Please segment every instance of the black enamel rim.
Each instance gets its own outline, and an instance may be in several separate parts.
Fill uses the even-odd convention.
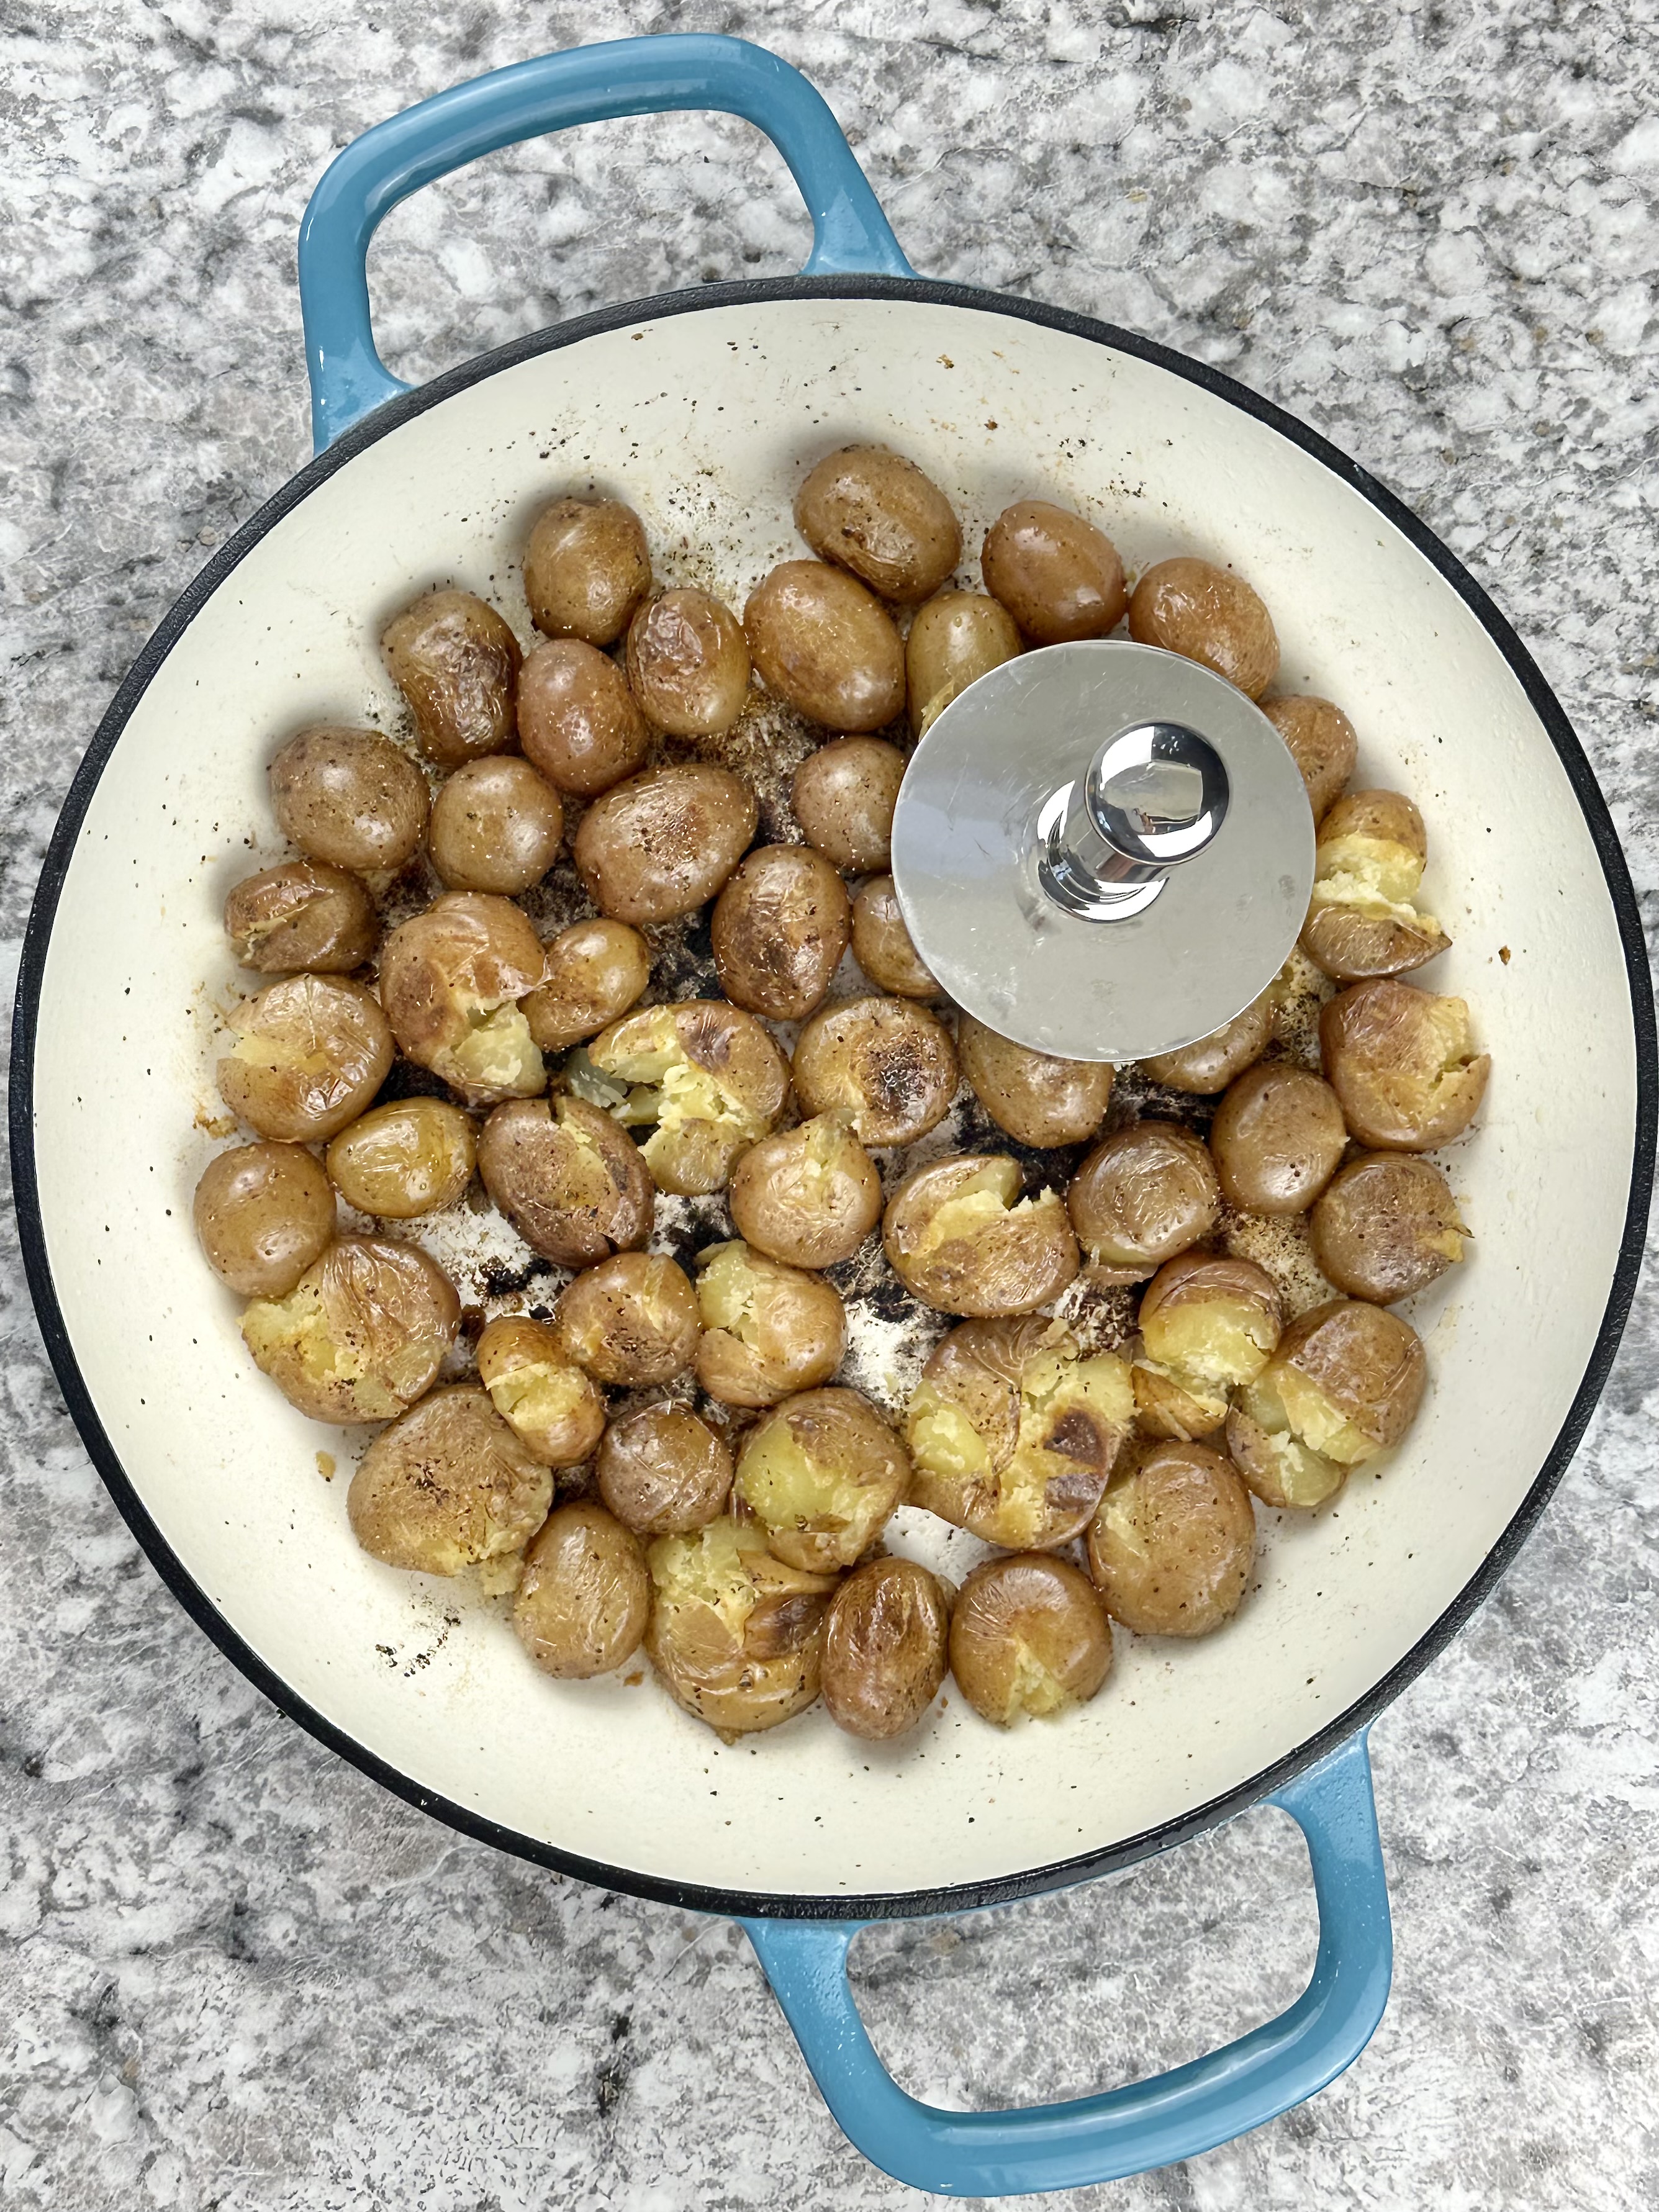
[[[45,1341],[70,1413],[119,1511],[170,1590],[226,1656],[287,1716],[386,1789],[461,1832],[568,1876],[688,1909],[741,1916],[821,1920],[870,1920],[966,1911],[1060,1887],[1131,1863],[1206,1830],[1275,1790],[1367,1724],[1444,1648],[1491,1591],[1530,1531],[1573,1456],[1613,1363],[1640,1270],[1651,1188],[1659,1079],[1650,978],[1636,898],[1605,801],[1571,726],[1521,641],[1479,585],[1422,522],[1376,479],[1300,422],[1228,377],[1151,341],[1084,316],[959,285],[877,277],[795,278],[715,285],[603,311],[508,343],[377,410],[297,474],[218,552],[171,609],[123,683],[76,775],[52,839],[23,944],[13,1030],[9,1114],[15,1202],[27,1273]],[[140,697],[197,612],[265,533],[314,489],[401,423],[512,365],[605,331],[709,308],[799,298],[929,301],[1054,328],[1157,365],[1277,430],[1366,500],[1423,555],[1472,611],[1516,678],[1555,747],[1593,839],[1620,931],[1630,985],[1637,1075],[1637,1109],[1628,1210],[1617,1265],[1592,1354],[1559,1432],[1525,1499],[1474,1576],[1415,1646],[1362,1698],[1275,1765],[1176,1820],[1110,1847],[980,1883],[854,1898],[757,1894],[673,1881],[587,1860],[520,1834],[427,1790],[331,1723],[258,1656],[191,1577],[142,1503],[98,1419],[64,1322],[47,1260],[33,1147],[33,1086],[35,1042],[48,941],[76,837],[98,781]]]

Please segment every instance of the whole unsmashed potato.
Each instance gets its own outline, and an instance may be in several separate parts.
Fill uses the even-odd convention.
[[[866,1145],[908,1145],[938,1125],[949,1109],[957,1085],[957,1060],[949,1031],[935,1017],[911,1003],[884,998],[865,998],[830,1006],[811,1018],[800,1032],[793,1061],[795,1091],[804,1110],[812,1116],[842,1109],[850,1115],[853,1130]]]
[[[629,628],[626,660],[629,682],[640,705],[653,724],[677,738],[713,734],[727,730],[740,715],[750,686],[750,663],[747,644],[738,620],[723,604],[702,591],[686,588],[668,591],[641,608]]]
[[[554,1310],[554,1328],[565,1355],[606,1384],[638,1388],[665,1383],[685,1370],[694,1360],[702,1331],[697,1296],[684,1271],[670,1258],[638,1252],[623,1252],[585,1270],[560,1293]]]
[[[514,1608],[514,1626],[529,1655],[544,1671],[558,1679],[588,1679],[617,1668],[637,1650],[645,1632],[651,1597],[650,1579],[639,1540],[597,1503],[586,1498],[561,1506],[550,1516],[529,1547]]]
[[[835,1723],[855,1737],[885,1741],[908,1732],[923,1718],[946,1673],[950,1607],[945,1587],[927,1568],[906,1558],[872,1559],[846,1577],[830,1601],[824,1626],[822,1675],[823,1701]]]
[[[1007,1040],[964,1012],[957,1020],[957,1045],[963,1075],[993,1121],[1018,1142],[1036,1147],[1054,1147],[1085,1141],[1095,1133],[1110,1101],[1114,1073],[1109,1064],[1079,1062],[1052,1056]]]
[[[510,1589],[517,1579],[525,1547],[545,1519],[552,1496],[552,1472],[531,1455],[479,1387],[463,1384],[433,1392],[374,1440],[352,1479],[346,1501],[350,1525],[362,1547],[388,1566],[448,1577],[470,1568],[482,1568],[487,1589]]]
[[[514,631],[497,611],[474,594],[450,588],[428,592],[392,620],[382,635],[381,645],[387,668],[411,709],[417,742],[428,758],[441,767],[453,769],[471,759],[506,750],[514,743],[516,684],[521,655]]]
[[[998,1726],[1007,1727],[1027,1717],[1049,1717],[1096,1696],[1110,1670],[1113,1655],[1110,1629],[1095,1589],[1078,1568],[1048,1553],[1019,1553],[985,1560],[965,1578],[953,1608],[948,1645],[951,1671],[963,1694],[981,1717]]]
[[[378,731],[326,725],[304,728],[282,747],[269,764],[268,786],[273,816],[283,835],[313,860],[365,873],[394,872],[413,857],[427,826],[429,803],[426,781],[412,760]]]
[[[544,972],[543,949],[526,914],[508,899],[483,893],[459,892],[442,896],[429,909],[394,928],[383,946],[380,973],[380,999],[399,1047],[408,1057],[437,1074],[474,1105],[537,1094],[546,1087],[546,1072],[519,1002],[541,982]]]
[[[706,1524],[725,1511],[732,1484],[734,1468],[727,1443],[705,1421],[683,1404],[665,1401],[649,1405],[612,1423],[605,1431],[594,1467],[599,1494],[611,1511],[635,1534],[652,1535],[685,1534]]]
[[[289,862],[241,880],[227,896],[223,926],[240,963],[264,974],[346,973],[361,965],[373,952],[380,933],[379,920],[368,890],[357,876],[330,864],[307,860]]]
[[[807,757],[795,772],[791,805],[808,843],[839,868],[855,873],[889,867],[893,817],[906,762],[897,748],[879,738],[852,736],[834,739]]]
[[[440,790],[429,819],[428,849],[435,870],[449,889],[508,895],[524,891],[540,882],[556,856],[562,840],[563,810],[557,791],[524,758],[501,756],[471,762],[450,775]]]
[[[1427,1287],[1450,1267],[1462,1262],[1467,1231],[1444,1175],[1430,1161],[1411,1154],[1379,1152],[1363,1155],[1337,1174],[1313,1209],[1309,1228],[1315,1260],[1329,1281],[1347,1296],[1390,1304]]]
[[[711,1000],[645,1008],[605,1030],[588,1047],[589,1061],[624,1091],[615,1109],[629,1124],[656,1124],[642,1149],[644,1159],[659,1188],[678,1194],[708,1194],[723,1188],[738,1156],[771,1129],[782,1112],[789,1091],[789,1066],[770,1034],[754,1017],[723,1001]]]
[[[738,1458],[734,1492],[765,1531],[768,1546],[775,1556],[804,1571],[823,1573],[851,1565],[863,1554],[903,1498],[912,1474],[908,1457],[888,1424],[865,1397],[843,1387],[814,1389],[787,1398],[748,1433]]]
[[[1044,501],[1025,499],[1006,509],[987,534],[981,558],[986,590],[1007,610],[1024,635],[1036,644],[1047,645],[1105,635],[1121,620],[1127,603],[1123,565],[1111,541],[1082,516]]]
[[[884,1219],[884,1244],[890,1265],[914,1295],[938,1310],[973,1317],[1022,1314],[1049,1303],[1076,1274],[1080,1261],[1062,1198],[1052,1189],[1023,1199],[1019,1169],[1012,1158],[999,1156],[957,1156],[927,1164],[903,1178],[888,1205]]]
[[[518,730],[524,754],[535,769],[559,791],[589,798],[606,790],[642,767],[650,746],[650,732],[621,669],[604,653],[576,638],[545,641],[533,648],[523,665],[519,687]]]
[[[711,764],[688,763],[647,771],[611,788],[588,809],[576,833],[572,849],[585,889],[601,913],[634,925],[662,922],[691,911],[715,895],[729,878],[754,836],[758,808],[752,788],[728,769]]]
[[[1337,1094],[1322,1079],[1288,1061],[1257,1062],[1231,1084],[1218,1105],[1210,1133],[1210,1148],[1223,1194],[1236,1207],[1259,1214],[1279,1216],[1305,1212],[1333,1176],[1346,1147],[1347,1133]]]
[[[416,1218],[453,1203],[465,1191],[476,1163],[476,1143],[471,1122],[456,1106],[434,1097],[412,1097],[377,1107],[351,1123],[331,1141],[326,1156],[328,1175],[348,1204],[362,1212],[392,1218]]]
[[[1306,784],[1316,824],[1320,824],[1355,769],[1358,747],[1357,733],[1348,717],[1331,702],[1313,696],[1296,696],[1261,700],[1261,710],[1282,737]]]
[[[892,877],[884,874],[865,882],[853,902],[851,913],[851,939],[854,957],[864,975],[880,992],[925,1000],[942,996],[939,986],[918,954],[902,915]]]
[[[797,494],[794,510],[798,529],[820,558],[848,568],[884,599],[906,605],[925,599],[951,575],[961,554],[961,532],[945,495],[913,463],[884,448],[854,446],[830,453],[811,470]]]
[[[1141,1430],[1151,1436],[1188,1442],[1208,1435],[1223,1425],[1233,1389],[1259,1376],[1280,1340],[1281,1320],[1278,1292],[1266,1272],[1249,1260],[1188,1251],[1162,1267],[1145,1292],[1139,1315],[1142,1349],[1132,1369],[1136,1408]]]
[[[1210,1233],[1219,1217],[1220,1194],[1214,1165],[1202,1140],[1173,1123],[1148,1119],[1113,1133],[1088,1156],[1069,1187],[1067,1200],[1073,1225],[1084,1251],[1105,1281],[1130,1282],[1146,1279],[1158,1267]]]
[[[535,628],[553,638],[575,638],[597,647],[611,646],[621,636],[652,585],[651,561],[644,527],[632,509],[616,501],[567,496],[556,500],[540,512],[531,532],[524,559],[524,587]]]
[[[193,1224],[210,1266],[229,1288],[246,1298],[280,1298],[291,1291],[333,1238],[336,1224],[336,1201],[327,1177],[311,1153],[299,1146],[262,1142],[237,1147],[212,1159],[198,1182],[193,1199]]]
[[[1338,1491],[1351,1468],[1374,1459],[1401,1441],[1419,1410],[1427,1378],[1422,1341],[1405,1320],[1376,1304],[1338,1298],[1300,1315],[1285,1331],[1274,1357],[1255,1382],[1244,1389],[1227,1420],[1228,1449],[1248,1485],[1264,1502],[1275,1506],[1312,1507]]]
[[[1125,1626],[1141,1635],[1196,1638],[1213,1632],[1237,1612],[1247,1590],[1254,1562],[1255,1524],[1249,1490],[1231,1462],[1201,1443],[1172,1442],[1156,1447],[1109,1486],[1088,1533],[1089,1571],[1108,1612]]]
[[[592,1036],[626,1013],[645,991],[650,977],[650,949],[641,933],[625,923],[602,918],[572,924],[545,945],[544,981],[522,1002],[532,1040],[544,1053],[561,1052]]]
[[[737,1240],[704,1248],[698,1255],[697,1299],[704,1332],[696,1347],[696,1378],[709,1396],[728,1404],[761,1408],[830,1381],[842,1362],[847,1339],[846,1312],[837,1291],[821,1276],[774,1260]]]
[[[495,1407],[535,1458],[552,1467],[578,1466],[591,1455],[605,1431],[604,1397],[587,1375],[570,1359],[552,1330],[528,1316],[501,1316],[485,1327],[476,1346],[479,1375]]]
[[[749,854],[718,897],[712,919],[712,947],[722,990],[733,1004],[775,1021],[801,1021],[822,1002],[848,942],[852,917],[841,876],[823,856],[805,845],[766,846]]]
[[[235,1010],[227,1019],[236,1042],[216,1067],[218,1089],[232,1112],[265,1138],[302,1143],[331,1137],[365,1109],[390,1072],[393,1036],[380,1006],[365,988],[338,977],[301,975],[274,983]]]
[[[1274,1024],[1273,986],[1219,1030],[1173,1052],[1141,1060],[1142,1070],[1156,1082],[1184,1093],[1199,1096],[1218,1094],[1263,1054],[1273,1038]]]
[[[683,1709],[729,1737],[774,1727],[814,1702],[819,1692],[824,1612],[836,1577],[805,1572],[772,1556],[758,1528],[721,1516],[690,1534],[661,1536],[647,1551],[654,1596],[644,1644],[658,1677]]]
[[[815,1116],[795,1127],[763,1139],[743,1154],[732,1172],[728,1200],[734,1224],[746,1243],[776,1260],[805,1268],[822,1267],[850,1258],[879,1219],[883,1207],[879,1175],[852,1129],[850,1113],[838,1112]]]
[[[478,1165],[490,1198],[535,1252],[559,1265],[577,1269],[594,1264],[617,1250],[642,1248],[651,1233],[655,1188],[638,1148],[607,1113],[580,1097],[561,1096],[553,1100],[515,1100],[497,1107],[484,1125],[478,1146]]]
[[[1362,1144],[1376,1150],[1426,1151],[1449,1142],[1470,1125],[1483,1097],[1491,1066],[1491,1056],[1472,1051],[1468,1006],[1459,998],[1436,996],[1390,978],[1350,987],[1324,1006],[1320,1018],[1321,1052],[1325,1074],[1339,1098],[1349,1130]]]
[[[1191,556],[1176,556],[1157,564],[1141,575],[1129,604],[1129,627],[1133,639],[1200,662],[1256,699],[1279,669],[1279,641],[1266,605],[1255,592],[1231,570]]]
[[[770,690],[810,720],[839,732],[869,732],[883,727],[902,711],[905,701],[904,650],[893,621],[878,599],[852,575],[823,562],[793,561],[778,565],[750,593],[744,612],[744,629],[755,668]]]
[[[334,1242],[283,1298],[251,1303],[241,1317],[241,1334],[252,1358],[299,1411],[317,1420],[339,1424],[388,1419],[402,1413],[429,1388],[459,1326],[459,1302],[447,1277],[423,1251],[411,1245],[370,1237],[343,1237]]]
[[[1325,973],[1340,982],[1399,974],[1416,969],[1446,949],[1450,941],[1438,921],[1413,906],[1426,862],[1426,835],[1420,812],[1406,795],[1381,790],[1346,793],[1334,802],[1320,827],[1316,859],[1316,877],[1301,941],[1305,951]]]
[[[982,674],[1018,655],[1022,648],[1018,629],[1008,610],[997,599],[975,592],[951,591],[939,593],[916,611],[906,643],[906,666],[909,719],[915,734],[921,738],[944,708]]]

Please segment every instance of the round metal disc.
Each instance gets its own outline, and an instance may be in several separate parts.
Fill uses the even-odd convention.
[[[1198,663],[1135,642],[1091,640],[1030,651],[982,676],[941,713],[916,746],[901,787],[892,830],[892,869],[901,909],[919,954],[951,999],[1003,1036],[1058,1057],[1119,1063],[1171,1051],[1216,1030],[1251,1002],[1279,972],[1303,927],[1313,878],[1315,833],[1304,781],[1281,738],[1251,699]],[[1139,896],[1079,913],[1049,895],[1038,870],[1043,833],[1066,786],[1082,790],[1101,749],[1127,731],[1162,722],[1198,732],[1221,757],[1230,797],[1211,840]]]

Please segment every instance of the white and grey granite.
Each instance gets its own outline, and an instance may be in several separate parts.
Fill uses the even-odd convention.
[[[917,266],[1105,314],[1216,362],[1309,419],[1398,488],[1472,564],[1530,641],[1591,750],[1651,913],[1659,866],[1653,604],[1658,157],[1653,1],[1519,0],[1476,11],[1440,1],[794,0],[502,9],[459,0],[9,0],[4,12],[4,750],[0,756],[0,939],[11,969],[45,839],[79,752],[137,647],[201,561],[304,457],[306,432],[292,241],[309,184],[349,136],[416,96],[530,52],[632,30],[720,27],[768,40],[815,76],[842,118]],[[731,1927],[565,1883],[455,1838],[336,1762],[268,1707],[190,1625],[139,1554],[81,1451],[46,1366],[8,1237],[0,1562],[0,2203],[58,2212],[248,2212],[892,2207],[920,2200],[861,2164],[818,2103],[744,1942]],[[1653,1410],[1659,1303],[1647,1292],[1589,1442],[1518,1566],[1458,1644],[1379,1723],[1374,1743],[1400,1948],[1395,2000],[1376,2042],[1345,2081],[1278,2124],[1179,2168],[1070,2199],[1080,2207],[1634,2212],[1659,2202],[1653,1987],[1659,1952]],[[1188,2056],[1288,2001],[1311,1955],[1311,1900],[1283,1879],[1278,1814],[1264,1813],[1115,1883],[942,1927],[892,1928],[863,1941],[860,1986],[875,2036],[907,2084],[965,2105],[1071,2092]],[[780,162],[744,125],[681,118],[607,127],[492,161],[399,210],[374,257],[387,353],[414,377],[546,319],[690,279],[789,269],[807,234]]]

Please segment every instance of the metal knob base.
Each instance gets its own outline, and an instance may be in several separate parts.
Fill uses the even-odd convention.
[[[1100,748],[1084,778],[1061,786],[1040,809],[1036,825],[1037,875],[1046,894],[1068,912],[1091,921],[1112,921],[1143,912],[1158,896],[1170,869],[1194,858],[1212,842],[1225,817],[1231,793],[1226,769],[1216,750],[1200,733],[1178,722],[1154,720],[1111,736]]]

